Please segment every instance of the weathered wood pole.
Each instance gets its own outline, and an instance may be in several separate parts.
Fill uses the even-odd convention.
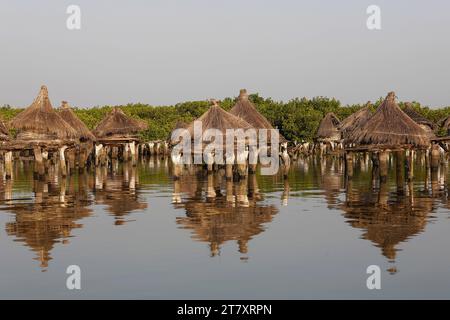
[[[226,183],[226,201],[234,205],[235,201],[235,197],[233,191],[233,182],[231,180],[227,180]]]
[[[71,148],[73,149],[69,149],[67,153],[67,157],[69,166],[69,174],[71,175],[75,173],[76,165],[76,160],[75,149]]]
[[[63,178],[67,176],[67,171],[65,155],[65,151],[67,148],[67,146],[63,146],[58,150],[59,152],[59,158],[60,170]]]
[[[40,147],[38,146],[34,146],[33,149],[35,161],[35,167],[34,172],[37,179],[42,179],[44,176],[45,178],[45,170],[43,162],[42,152]]]
[[[12,162],[13,158],[12,151],[6,151],[4,155],[5,167],[5,178],[8,180],[12,178],[13,167],[13,163]]]
[[[388,151],[384,150],[383,150],[379,152],[379,165],[380,181],[382,182],[386,182],[387,180],[389,164],[389,155]]]
[[[113,146],[112,149],[112,156],[111,154],[112,159],[118,159],[118,155],[119,151],[117,146]]]
[[[349,151],[345,153],[345,161],[346,175],[348,179],[353,179],[354,169],[353,152]]]
[[[79,152],[79,162],[78,160],[79,166],[79,172],[81,173],[85,172],[85,168],[87,160],[87,150],[83,147],[81,145]]]
[[[95,145],[95,166],[97,166],[98,167],[101,163],[100,159],[101,157],[103,146],[102,144],[97,144],[99,145]]]
[[[405,166],[404,151],[396,151],[395,155],[397,156],[395,158],[396,162],[396,175],[397,191],[400,193],[404,193],[405,170]]]
[[[431,170],[434,171],[438,170],[440,163],[440,154],[439,147],[437,144],[433,144],[431,150]]]
[[[132,166],[136,166],[137,164],[136,150],[136,146],[135,141],[133,141],[129,143],[130,152],[131,158]]]
[[[216,192],[214,186],[214,175],[212,174],[208,174],[207,177],[207,190],[206,197],[209,198],[215,198],[216,196]]]
[[[412,148],[411,150],[407,150],[406,155],[406,163],[407,177],[407,181],[410,182],[413,180],[414,176],[414,158],[415,152]]]

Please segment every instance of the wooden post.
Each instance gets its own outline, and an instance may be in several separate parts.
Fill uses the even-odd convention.
[[[45,170],[43,162],[42,152],[40,147],[38,146],[34,146],[36,147],[33,147],[35,162],[35,174],[37,174],[37,178],[41,180],[44,176],[45,178]]]
[[[387,151],[386,150],[382,150],[379,154],[379,166],[380,180],[381,182],[385,182],[387,180],[389,163],[389,155]]]
[[[137,165],[136,152],[136,148],[135,141],[133,141],[129,143],[129,145],[131,157],[132,166],[136,166]]]
[[[76,166],[76,161],[75,152],[75,148],[74,150],[73,148],[68,150],[67,155],[69,167],[69,174],[74,174]]]
[[[440,154],[439,147],[437,144],[433,144],[432,146],[431,153],[431,170],[434,171],[438,170],[440,162]]]
[[[112,159],[118,159],[118,148],[117,146],[113,146],[112,149]]]
[[[12,151],[6,151],[4,155],[5,165],[5,178],[8,180],[12,178],[13,167],[12,158]]]
[[[99,166],[100,164],[101,157],[103,146],[102,144],[97,144],[99,145],[95,145],[95,166]]]
[[[408,182],[411,182],[413,180],[414,176],[414,157],[415,151],[413,150],[408,150],[407,155],[407,163],[406,167],[407,171],[407,178]]]
[[[349,151],[345,153],[345,161],[346,175],[348,179],[352,179],[353,177],[354,172],[353,157],[353,153],[350,151]]]
[[[404,193],[405,170],[405,166],[404,151],[396,151],[396,159],[395,157],[396,163],[396,175],[397,191],[402,194]]]
[[[62,176],[62,177],[66,177],[67,173],[66,161],[65,156],[65,151],[67,148],[67,146],[62,146],[59,150],[59,158],[60,168]]]
[[[234,206],[235,201],[235,197],[233,191],[233,183],[231,180],[227,180],[226,183],[226,201],[233,205]]]
[[[85,171],[85,167],[87,159],[87,150],[83,147],[81,145],[79,152],[79,172],[82,173]]]

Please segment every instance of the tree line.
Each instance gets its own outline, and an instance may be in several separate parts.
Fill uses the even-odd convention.
[[[304,141],[311,141],[314,137],[320,122],[326,113],[333,112],[341,121],[364,106],[364,104],[342,105],[338,99],[324,97],[304,98],[295,98],[287,102],[275,101],[270,98],[264,98],[256,94],[248,96],[260,113],[266,117],[274,126],[280,130],[281,134],[289,140]],[[146,104],[138,103],[116,106],[106,106],[87,108],[73,108],[76,115],[92,130],[113,107],[119,107],[129,116],[146,121],[150,128],[141,134],[143,139],[150,140],[166,139],[178,121],[189,123],[202,115],[211,105],[209,101],[189,101],[170,106],[153,106]],[[417,102],[411,103],[415,110],[426,118],[436,123],[450,115],[450,107],[444,107],[436,109],[432,109]],[[0,108],[0,118],[7,122],[24,109],[6,105]],[[233,107],[237,98],[226,98],[221,101],[221,107],[228,111]],[[384,99],[380,98],[370,106],[374,112]],[[400,107],[404,108],[404,102],[399,102]],[[440,130],[439,135],[445,135],[444,131]]]

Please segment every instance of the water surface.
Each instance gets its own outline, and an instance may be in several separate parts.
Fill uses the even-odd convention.
[[[57,168],[51,168],[45,181],[34,180],[31,162],[15,163],[13,180],[0,179],[0,298],[172,298],[176,299],[215,298],[375,298],[450,298],[450,219],[447,168],[443,167],[436,173],[427,175],[418,161],[414,183],[397,184],[393,169],[386,185],[372,180],[370,164],[364,159],[356,162],[354,178],[349,181],[344,178],[344,164],[338,159],[301,159],[293,164],[287,181],[280,174],[273,176],[250,175],[246,180],[228,183],[220,173],[209,175],[187,169],[179,180],[171,179],[171,167],[166,159],[152,159],[139,162],[138,167],[115,164],[112,170],[103,168],[65,178],[59,176]],[[81,290],[67,290],[66,285],[66,267],[75,264],[80,266],[82,274]],[[368,290],[366,286],[366,267],[377,264],[382,270],[381,290]]]

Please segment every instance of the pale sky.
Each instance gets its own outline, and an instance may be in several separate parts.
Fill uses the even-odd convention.
[[[49,0],[32,1],[0,0],[0,105],[28,106],[37,94],[41,84],[47,84],[53,105],[58,106],[61,100],[68,100],[71,105],[83,107],[134,102],[164,105],[190,100],[236,96],[241,87],[279,101],[296,97],[328,96],[337,98],[343,103],[359,103],[385,96],[388,91],[394,90],[400,100],[415,100],[431,106],[450,105],[450,0],[398,0],[394,1],[370,0],[310,0],[131,0],[127,1]],[[381,31],[371,31],[366,28],[366,9],[371,3],[381,7]],[[66,27],[66,9],[71,3],[81,7],[81,30],[69,31]]]

